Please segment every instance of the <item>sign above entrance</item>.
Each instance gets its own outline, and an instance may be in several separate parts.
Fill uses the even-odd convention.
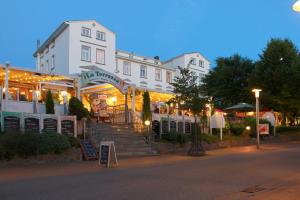
[[[128,84],[117,76],[112,73],[111,73],[99,68],[95,69],[97,70],[86,71],[81,73],[81,83],[82,87],[84,87],[89,84],[106,83],[107,83],[111,84],[117,88],[123,93],[127,93],[129,84]]]

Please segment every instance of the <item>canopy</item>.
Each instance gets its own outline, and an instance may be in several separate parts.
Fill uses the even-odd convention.
[[[235,105],[227,108],[223,110],[226,110],[224,111],[239,112],[247,112],[252,111],[254,110],[254,106],[250,105],[252,104],[244,103],[239,103]]]

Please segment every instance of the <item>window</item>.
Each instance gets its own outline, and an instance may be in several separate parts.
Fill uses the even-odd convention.
[[[100,31],[97,31],[96,34],[96,39],[104,41],[106,40],[105,35],[105,33]]]
[[[46,72],[49,72],[49,60],[46,60],[46,64],[45,69]]]
[[[161,81],[161,69],[155,69],[155,80],[160,81]]]
[[[91,29],[83,27],[82,26],[81,34],[82,36],[91,37]]]
[[[105,62],[105,51],[101,49],[96,49],[96,63],[101,64],[103,64],[104,66]]]
[[[123,64],[123,74],[126,75],[131,75],[131,66],[130,62],[124,61]]]
[[[171,83],[172,81],[172,72],[168,71],[166,73],[166,81],[167,83]]]
[[[199,61],[199,67],[202,67],[203,69],[204,65],[204,61],[200,60]]]
[[[190,62],[192,65],[196,65],[196,59],[195,58],[191,58]]]
[[[91,48],[87,46],[82,45],[81,52],[81,60],[84,61],[90,62],[91,60],[90,56],[91,54],[90,55]]]
[[[205,74],[199,73],[199,84],[200,84],[204,83],[202,81],[205,76]]]
[[[52,55],[51,59],[51,63],[52,67],[51,65],[51,70],[52,72],[55,68],[55,57],[56,56]]]
[[[147,70],[146,66],[142,65],[140,67],[140,77],[143,78],[147,78]]]
[[[40,68],[40,72],[42,72],[43,74],[44,70],[44,64],[41,64]]]

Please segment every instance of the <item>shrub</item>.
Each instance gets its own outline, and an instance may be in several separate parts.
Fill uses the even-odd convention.
[[[79,148],[80,146],[80,139],[78,138],[73,137],[75,136],[70,135],[66,135],[71,146],[72,147]]]
[[[288,126],[290,127],[284,126],[279,126],[281,127],[276,127],[276,132],[278,133],[293,132],[300,132],[300,126]]]
[[[242,135],[244,131],[246,126],[244,125],[246,124],[231,124],[230,126],[230,130],[233,135],[238,136]]]
[[[77,116],[77,120],[81,120],[84,117],[89,117],[89,111],[85,108],[84,107],[82,103],[78,98],[74,97],[72,97],[69,101],[69,114],[71,115],[75,115]]]
[[[177,131],[172,131],[166,134],[162,134],[162,139],[172,143],[186,144],[185,143],[189,140],[189,136],[185,134],[176,132]]]
[[[217,142],[219,139],[219,137],[215,135],[212,136],[207,134],[202,134],[202,140],[210,144],[210,143]]]
[[[46,110],[46,114],[55,114],[54,107],[54,103],[51,91],[49,89],[46,96],[46,103],[45,101]]]
[[[67,137],[68,136],[58,134],[50,133],[43,133],[45,134],[41,134],[39,140],[39,153],[42,154],[52,153],[59,154],[70,148],[71,146]]]

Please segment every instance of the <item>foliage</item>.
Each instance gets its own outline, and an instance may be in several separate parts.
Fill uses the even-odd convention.
[[[82,103],[79,99],[75,97],[71,97],[71,99],[69,101],[69,114],[71,115],[75,115],[77,116],[77,120],[81,120],[84,117],[89,117],[89,111],[84,107]]]
[[[54,153],[58,154],[63,152],[71,147],[70,143],[67,137],[63,135],[55,133],[47,134],[37,134],[29,133],[27,134],[15,133],[0,134],[0,160],[6,159],[8,160],[12,159],[17,156],[24,158],[31,156],[35,156],[39,154],[43,154]]]
[[[202,134],[202,137],[203,141],[207,142],[209,144],[219,141],[219,137],[216,135],[210,136],[212,135],[206,134]]]
[[[41,134],[39,138],[39,147],[38,149],[40,154],[44,154],[51,153],[59,154],[70,148],[71,146],[67,137],[67,136],[59,134],[51,133],[43,133],[45,134]]]
[[[179,67],[180,72],[180,76],[176,76],[173,83],[170,84],[174,87],[174,88],[173,92],[177,95],[169,101],[172,102],[177,103],[180,109],[182,109],[191,110],[192,112],[195,116],[199,115],[204,108],[207,101],[207,98],[203,97],[201,93],[200,87],[198,83],[197,78],[193,72],[189,70],[189,67],[185,68],[183,68]]]
[[[174,143],[184,144],[189,140],[189,136],[185,134],[176,132],[177,131],[170,131],[170,132],[166,134],[162,134],[162,139],[169,142]]]
[[[290,127],[286,126],[279,126],[281,127],[276,127],[276,133],[281,133],[296,132],[300,132],[300,126],[288,126]]]
[[[246,126],[243,124],[238,123],[236,124],[231,124],[230,126],[230,130],[233,135],[238,136],[242,135],[244,131]]]
[[[152,115],[150,105],[150,96],[148,91],[147,91],[143,93],[143,108],[142,106],[143,112],[143,122],[147,121],[147,120],[151,121],[152,117]]]
[[[54,103],[51,91],[49,89],[46,96],[46,103],[45,101],[46,110],[46,114],[55,114],[54,107]]]
[[[255,70],[250,79],[250,83],[252,87],[260,87],[263,91],[261,97],[262,106],[284,113],[284,119],[283,123],[285,124],[287,113],[299,114],[300,106],[300,102],[298,99],[300,92],[299,88],[300,86],[300,61],[299,54],[298,50],[293,42],[287,39],[271,39],[264,50],[260,56],[260,59],[256,66]]]
[[[250,60],[241,56],[237,54],[230,57],[223,57],[217,58],[216,63],[217,63],[216,67],[205,76],[203,80],[203,84],[201,88],[204,94],[213,97],[213,101],[218,107],[223,108],[231,106],[241,102],[252,102],[253,97],[250,95],[252,95],[248,85],[248,78],[254,69],[254,63]]]
[[[71,146],[71,147],[80,148],[80,139],[78,138],[73,137],[75,136],[70,135],[66,135]]]

